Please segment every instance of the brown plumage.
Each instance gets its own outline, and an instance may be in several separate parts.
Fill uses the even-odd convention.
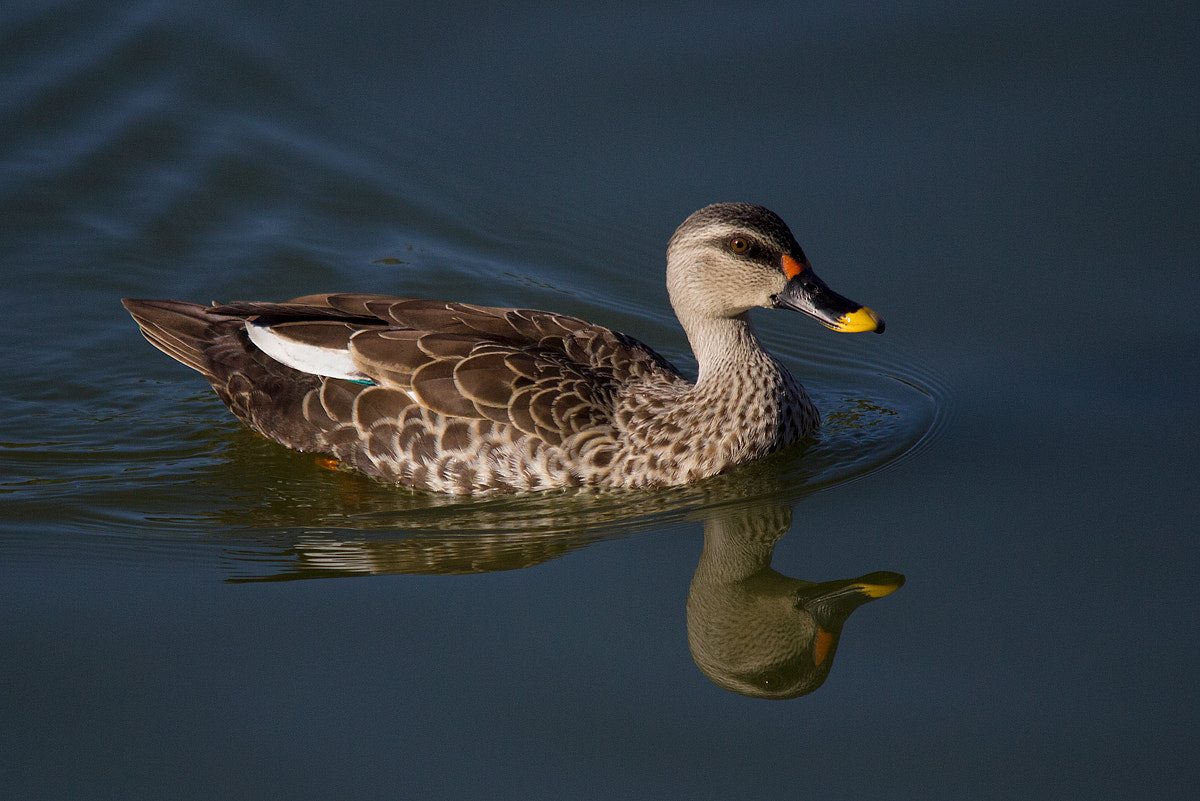
[[[207,307],[182,301],[124,300],[149,342],[205,376],[232,412],[253,429],[293,449],[326,454],[377,478],[425,490],[459,493],[532,490],[568,486],[637,487],[688,483],[789,445],[811,431],[820,420],[807,395],[786,369],[759,346],[746,312],[754,306],[796,309],[837,330],[883,330],[878,315],[829,291],[813,273],[786,225],[765,208],[743,204],[716,204],[694,214],[677,230],[668,250],[668,284],[673,304],[696,354],[700,373],[694,385],[652,350],[635,339],[585,321],[553,313],[366,294],[311,295],[282,303],[242,302]]]

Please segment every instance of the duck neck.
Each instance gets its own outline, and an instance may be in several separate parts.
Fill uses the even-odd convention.
[[[692,427],[700,449],[714,454],[714,463],[723,461],[722,467],[766,454],[794,442],[816,427],[819,417],[806,393],[783,365],[762,348],[747,315],[687,322],[685,326],[698,363],[698,375],[684,406],[697,422],[706,421]]]
[[[780,366],[761,346],[748,314],[743,313],[731,318],[694,318],[682,322],[698,365],[696,388],[701,393],[715,385],[727,385],[732,376],[741,374],[776,375],[780,372]]]
[[[751,509],[735,509],[726,513],[715,515],[705,522],[703,551],[693,581],[710,584],[730,584],[746,581],[756,576],[776,574],[770,567],[774,548],[790,526],[792,515],[791,506],[766,504],[755,506]]]

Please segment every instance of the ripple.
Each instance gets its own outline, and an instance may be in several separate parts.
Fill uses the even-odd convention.
[[[817,444],[809,453],[813,461],[826,466],[818,483],[831,486],[850,480],[856,480],[881,470],[894,468],[928,448],[944,428],[949,408],[949,392],[944,376],[922,363],[891,351],[885,356],[831,351],[824,354],[817,380],[810,381],[810,390],[823,414],[823,426],[817,437]]]
[[[880,348],[875,338],[832,338],[817,336],[792,342],[784,358],[803,378],[823,414],[823,428],[807,442],[694,485],[654,490],[616,491],[569,490],[480,498],[428,495],[378,482],[356,473],[316,469],[312,456],[292,452],[239,426],[211,394],[188,381],[143,382],[121,391],[122,405],[103,413],[49,399],[57,426],[43,431],[53,442],[12,443],[8,453],[13,480],[0,487],[8,495],[9,529],[42,520],[55,508],[83,560],[103,541],[107,559],[139,561],[177,551],[181,560],[195,561],[203,552],[221,559],[234,579],[326,576],[378,572],[420,572],[436,562],[444,571],[473,572],[528,566],[606,540],[710,518],[719,512],[781,503],[792,505],[814,492],[823,492],[898,466],[928,448],[945,422],[948,395],[944,380],[924,363]],[[43,547],[31,536],[29,549]]]

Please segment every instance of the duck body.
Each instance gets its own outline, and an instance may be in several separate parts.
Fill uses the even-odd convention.
[[[366,294],[315,294],[280,303],[241,302],[210,306],[171,300],[124,300],[149,342],[204,375],[234,414],[252,429],[294,450],[321,453],[379,479],[428,491],[463,494],[541,490],[558,487],[648,487],[689,483],[793,444],[818,427],[820,417],[804,390],[783,365],[760,346],[747,312],[756,305],[801,310],[837,330],[882,330],[877,314],[831,292],[816,278],[785,223],[766,209],[746,204],[716,204],[693,214],[677,231],[668,249],[668,289],[697,358],[699,373],[694,383],[638,340],[579,319],[548,312]]]

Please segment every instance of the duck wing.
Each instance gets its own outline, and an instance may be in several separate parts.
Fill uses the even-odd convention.
[[[550,445],[560,445],[575,434],[608,429],[617,391],[629,381],[679,379],[678,371],[654,351],[632,338],[573,317],[534,310],[490,307],[368,294],[332,294],[301,297],[281,303],[239,302],[212,307],[211,314],[245,319],[249,339],[269,356],[302,372],[401,390],[416,404],[446,417],[484,420],[509,425]],[[375,413],[392,418],[399,411],[393,401]],[[360,402],[356,411],[361,425],[370,408]]]

